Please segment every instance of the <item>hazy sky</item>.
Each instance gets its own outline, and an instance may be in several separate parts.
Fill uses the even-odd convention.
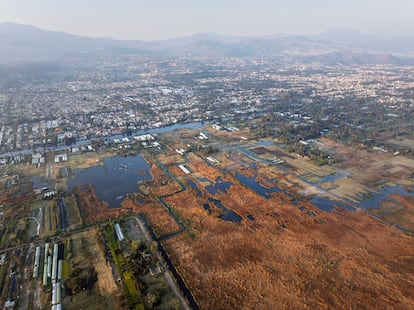
[[[0,22],[15,22],[37,26],[41,28],[95,37],[108,37],[124,39],[142,39],[147,40],[177,37],[202,32],[217,32],[223,34],[248,35],[264,35],[285,33],[292,34],[305,34],[321,32],[334,27],[349,28],[368,33],[403,34],[414,34],[414,0],[408,0],[250,0],[103,0],[0,0]]]

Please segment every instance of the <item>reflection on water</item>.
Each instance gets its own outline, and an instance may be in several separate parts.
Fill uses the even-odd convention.
[[[203,204],[203,208],[204,210],[209,211],[211,208],[209,204],[208,203],[204,203],[206,204]]]
[[[190,187],[194,190],[196,191],[197,195],[197,196],[201,196],[202,193],[195,182],[191,180],[190,180],[187,182]]]
[[[319,182],[313,183],[311,184],[315,185],[318,185],[323,183],[332,182],[333,182],[340,179],[348,177],[351,174],[348,172],[344,172],[346,173],[337,173],[330,175],[324,176]]]
[[[375,208],[380,207],[380,204],[381,200],[388,200],[397,203],[397,201],[396,201],[389,196],[395,194],[397,195],[414,197],[414,192],[410,191],[408,191],[403,187],[399,185],[398,186],[386,187],[382,190],[378,192],[373,193],[366,199],[361,199],[361,202],[355,204],[359,207],[367,209]]]
[[[219,194],[217,193],[220,191],[226,193],[228,193],[228,190],[232,184],[231,182],[224,182],[222,178],[220,177],[218,177],[215,184],[212,184],[205,187],[208,192],[213,195]]]
[[[270,146],[274,144],[272,141],[267,141],[262,140],[258,141],[257,145],[260,146]]]
[[[354,210],[350,205],[364,209],[371,209],[381,207],[381,200],[387,200],[398,204],[398,202],[389,196],[394,194],[404,196],[409,196],[414,197],[414,193],[405,189],[399,185],[398,186],[386,187],[380,191],[372,193],[368,196],[361,197],[359,203],[352,202],[348,202],[348,205],[343,203],[331,200],[320,196],[316,196],[312,198],[311,202],[320,209],[327,211],[332,211],[335,205],[348,210]]]
[[[311,199],[312,204],[319,208],[321,210],[327,211],[331,212],[335,207],[336,206],[349,210],[354,210],[353,208],[343,203],[335,201],[319,196],[316,196]]]
[[[136,192],[138,191],[137,181],[150,180],[151,176],[149,173],[149,166],[140,155],[123,157],[119,156],[104,159],[104,165],[95,166],[85,169],[78,169],[73,171],[76,177],[68,179],[67,184],[70,191],[77,185],[84,184],[89,184],[93,186],[100,200],[108,202],[110,207],[113,208],[120,207],[120,203],[126,196],[126,194]]]
[[[197,180],[198,181],[202,183],[205,183],[212,184],[212,183],[208,178],[202,177],[198,177],[196,178]]]
[[[209,201],[213,202],[216,206],[222,210],[223,210],[223,214],[219,217],[222,219],[226,221],[238,222],[242,221],[242,217],[232,210],[228,209],[222,205],[221,201],[211,198],[209,198]]]
[[[271,193],[278,192],[286,192],[279,188],[280,187],[267,188],[263,187],[260,183],[255,180],[256,178],[255,176],[250,178],[240,173],[236,173],[236,178],[244,185],[248,187],[256,192],[262,196],[268,199],[272,198]]]

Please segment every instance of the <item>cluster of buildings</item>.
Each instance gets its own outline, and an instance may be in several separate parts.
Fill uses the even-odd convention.
[[[299,124],[310,124],[321,119],[359,126],[374,113],[380,112],[388,119],[401,120],[414,105],[412,90],[414,86],[414,71],[409,67],[395,67],[387,65],[380,65],[365,67],[330,66],[311,64],[280,64],[274,61],[246,58],[198,59],[146,59],[132,58],[128,61],[109,63],[94,70],[85,70],[75,67],[68,72],[61,72],[46,79],[28,80],[13,87],[0,89],[0,154],[27,149],[65,144],[69,145],[83,139],[102,138],[188,121],[249,119],[261,114],[278,112],[287,121],[295,121]]]

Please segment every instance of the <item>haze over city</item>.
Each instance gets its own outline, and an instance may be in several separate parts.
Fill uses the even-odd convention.
[[[264,309],[414,309],[414,75],[414,1],[349,1],[303,0],[245,1],[145,0],[100,1],[0,0],[0,308],[5,309],[78,309],[91,310],[164,309],[197,310]]]
[[[371,34],[410,34],[414,28],[412,13],[414,9],[414,2],[405,0],[387,1],[359,1],[355,0],[345,1],[336,1],[320,0],[314,1],[296,0],[287,2],[278,0],[248,1],[228,0],[196,1],[186,0],[168,1],[164,0],[152,1],[136,1],[126,0],[121,2],[92,0],[84,1],[58,1],[46,0],[32,1],[24,0],[20,1],[2,0],[0,4],[0,22],[12,22],[36,26],[44,29],[64,32],[93,37],[109,37],[119,39],[150,40],[168,39],[203,32],[214,32],[225,34],[251,36],[285,34],[306,34],[319,33],[331,28],[348,28]]]

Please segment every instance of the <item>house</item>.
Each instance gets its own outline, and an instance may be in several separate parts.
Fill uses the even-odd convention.
[[[32,165],[39,165],[45,163],[45,159],[42,154],[38,153],[34,153],[32,156]]]
[[[55,155],[55,163],[64,162],[65,162],[69,159],[67,159],[67,154],[61,154],[59,155]]]

